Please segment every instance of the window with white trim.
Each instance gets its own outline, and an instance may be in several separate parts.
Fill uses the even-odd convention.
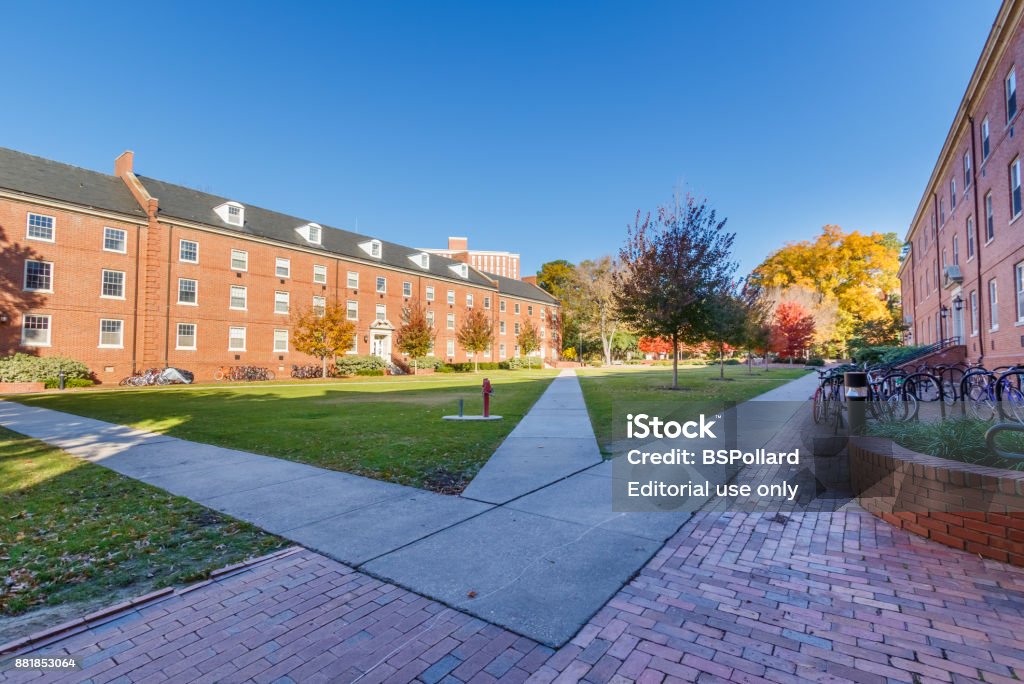
[[[28,291],[45,292],[53,292],[53,263],[49,262],[26,260],[25,265],[24,290]]]
[[[989,300],[990,326],[990,330],[997,330],[999,326],[998,311],[998,301],[997,282],[995,278],[989,280],[988,284]]]
[[[447,292],[447,302],[450,306],[455,304],[455,291],[450,288]]]
[[[449,338],[446,342],[446,353],[448,357],[453,357],[455,353],[455,341]]]
[[[955,178],[950,178],[950,207],[951,211],[956,208],[957,194],[957,188]]]
[[[1011,215],[1014,219],[1021,214],[1022,208],[1021,181],[1021,169],[1020,158],[1013,161],[1010,165],[1010,189]]]
[[[247,310],[247,287],[243,286],[230,286],[230,295],[229,308],[236,310]]]
[[[347,300],[346,305],[346,319],[354,321],[358,320],[358,302],[354,300]]]
[[[55,221],[54,217],[33,213],[28,213],[27,218],[27,230],[26,235],[28,239],[50,242],[55,242]]]
[[[521,313],[521,309],[520,304],[519,302],[515,302],[514,305],[514,314],[518,315],[519,314]]]
[[[314,244],[320,244],[322,237],[322,228],[317,224],[311,223],[307,225],[306,237],[308,241]]]
[[[27,314],[23,317],[22,326],[22,335],[21,344],[24,346],[30,346],[47,347],[51,345],[51,315]]]
[[[426,313],[426,321],[429,327],[433,328],[435,321],[435,315],[433,310],[428,310]]]
[[[227,222],[235,225],[242,225],[244,221],[241,207],[234,205],[227,205],[227,215],[228,217]]]
[[[514,326],[514,334],[515,336],[519,336],[521,328],[520,327],[520,323],[515,321]]]
[[[973,217],[968,215],[967,222],[967,257],[968,261],[974,257],[975,249],[974,226]]]
[[[504,343],[500,343],[502,344],[499,344],[499,358],[503,359],[506,358],[506,347]]]
[[[100,329],[99,348],[123,348],[123,320],[113,319],[100,319]]]
[[[104,231],[103,250],[118,253],[126,253],[127,249],[127,232],[126,230],[109,227],[105,227]]]
[[[102,284],[101,287],[101,297],[108,298],[125,299],[125,272],[121,271],[103,269],[101,273]]]
[[[245,327],[229,327],[229,334],[228,347],[229,351],[246,351],[246,345],[247,331]]]
[[[193,305],[197,305],[197,281],[193,279],[178,278],[178,304]]]
[[[230,266],[232,270],[244,272],[248,270],[248,252],[244,250],[232,249],[231,252],[231,257]]]
[[[952,240],[952,261],[953,265],[959,265],[959,244],[957,235],[953,235]]]
[[[199,246],[196,241],[181,239],[179,242],[179,261],[189,263],[198,263],[198,256]]]
[[[1004,80],[1005,88],[1004,87],[1006,111],[1007,123],[1013,120],[1017,112],[1016,83],[1015,68],[1012,68]]]
[[[502,299],[500,300],[499,301],[499,312],[503,313],[506,312],[506,301]]]
[[[504,320],[500,320],[502,321],[499,321],[499,334],[504,335],[506,334],[506,323]]]
[[[976,290],[971,290],[969,297],[970,314],[972,330],[972,335],[977,335],[979,331],[979,327],[978,294]]]
[[[275,329],[274,331],[273,352],[288,352],[288,329]]]
[[[473,308],[474,304],[474,295],[471,293],[466,293],[466,308]]]
[[[982,148],[982,156],[983,162],[988,159],[990,152],[990,128],[987,116],[982,122],[981,126]]]
[[[377,276],[375,284],[375,291],[378,293],[386,293],[387,287],[387,282],[385,276]]]
[[[286,291],[275,291],[274,308],[275,314],[288,314],[290,309],[290,294]]]
[[[412,297],[412,283],[408,281],[403,281],[403,296],[407,298]]]
[[[176,327],[176,350],[196,350],[197,327],[195,323],[178,323]]]
[[[994,239],[994,218],[992,193],[990,192],[986,194],[984,202],[986,215],[986,242],[990,241]]]
[[[313,282],[317,284],[326,284],[328,279],[327,266],[325,265],[313,265]]]
[[[971,181],[971,160],[970,151],[964,153],[963,158],[963,179],[965,192],[969,186]]]
[[[528,316],[532,316],[533,314],[533,307],[532,305],[528,305],[527,310],[527,314]]]
[[[275,260],[275,276],[279,278],[290,278],[290,259],[288,258],[277,257]]]
[[[426,292],[426,301],[430,302],[434,301],[435,295],[435,290],[434,286],[428,286],[425,288]]]
[[[358,289],[359,285],[359,276],[358,272],[348,271],[347,274],[347,287],[351,289]]]
[[[375,320],[380,321],[386,321],[386,304],[375,304]]]
[[[491,299],[489,296],[485,296],[483,302],[483,308],[488,311],[491,307]]]
[[[449,330],[455,330],[455,313],[448,313],[446,316],[446,328]]]
[[[1017,322],[1024,322],[1024,261],[1015,265],[1016,306]]]
[[[314,311],[316,311],[319,316],[324,317],[326,310],[326,298],[323,296],[312,296],[312,307]]]

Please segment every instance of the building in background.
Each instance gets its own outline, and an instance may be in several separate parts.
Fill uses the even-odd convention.
[[[1024,73],[1024,34],[1022,30],[1023,0],[1005,0],[1000,9],[939,155],[906,237],[905,255],[899,271],[908,343],[960,346],[963,358],[983,362],[990,367],[1018,363],[1024,356],[1024,199],[1022,195],[1022,158],[1024,151],[1024,120],[1020,115],[1024,100],[1018,90],[1018,80]]]
[[[113,176],[0,148],[0,356],[17,352],[66,356],[85,362],[101,382],[116,381],[141,368],[174,366],[192,370],[201,379],[210,379],[221,365],[266,366],[279,375],[292,365],[316,362],[293,349],[292,313],[334,301],[344,306],[357,331],[350,354],[373,354],[391,362],[400,360],[394,340],[405,306],[422,302],[437,332],[433,355],[451,362],[471,360],[455,338],[464,315],[475,306],[490,312],[495,331],[493,348],[482,353],[483,361],[499,361],[519,355],[518,333],[528,319],[541,335],[541,358],[555,360],[560,352],[558,302],[543,290],[514,278],[486,274],[466,262],[257,207],[133,173],[134,155],[128,151],[117,158]]]
[[[503,251],[472,250],[468,249],[468,237],[448,237],[448,249],[440,249],[424,248],[423,251],[442,256],[466,263],[483,272],[514,279],[520,279],[520,254]]]

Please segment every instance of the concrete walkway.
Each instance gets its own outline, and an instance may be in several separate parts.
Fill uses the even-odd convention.
[[[663,543],[689,518],[689,514],[612,514],[611,489],[574,372],[559,375],[496,453],[497,461],[484,467],[480,484],[464,497],[451,497],[275,458],[192,442],[50,410],[0,401],[0,425],[63,449],[82,458],[254,524],[342,562],[552,646],[562,645],[657,552]]]

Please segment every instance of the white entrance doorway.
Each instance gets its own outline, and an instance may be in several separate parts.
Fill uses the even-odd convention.
[[[371,342],[370,346],[372,355],[386,360],[390,362],[391,358],[391,340],[392,336],[390,331],[386,332],[374,331],[371,334]]]
[[[963,304],[962,299],[958,307],[955,302],[961,297],[959,290],[953,294],[952,300],[952,337],[956,340],[955,344],[964,344],[964,320]]]

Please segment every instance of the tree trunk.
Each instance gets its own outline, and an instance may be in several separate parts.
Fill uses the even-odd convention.
[[[322,358],[322,378],[327,378],[327,357],[325,356],[323,357]]]
[[[474,366],[474,373],[478,373],[478,359],[476,354],[475,352],[473,356]]]
[[[672,389],[678,389],[678,340],[677,333],[672,333],[673,355],[673,380]]]
[[[724,381],[724,343],[720,343],[720,379]]]

